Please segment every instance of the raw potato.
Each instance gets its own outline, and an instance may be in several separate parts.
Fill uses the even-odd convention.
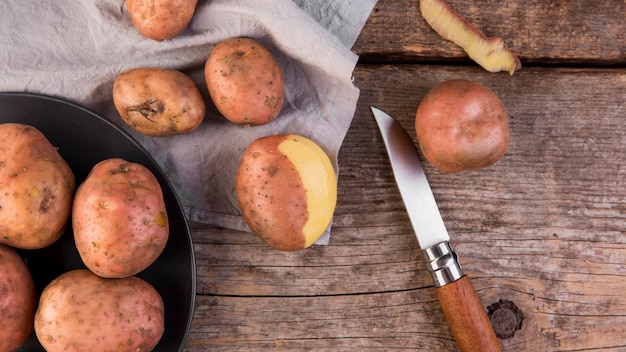
[[[282,70],[273,55],[259,43],[249,38],[231,38],[220,43],[214,48],[207,60],[204,73],[209,93],[217,108],[224,117],[235,123],[248,126],[262,125],[273,121],[280,113],[284,100],[284,80]]]
[[[174,38],[185,30],[191,21],[195,12],[197,0],[126,0],[126,5],[134,25],[143,36],[158,41]]]
[[[20,249],[36,249],[45,247],[53,243],[61,237],[69,220],[75,188],[75,179],[72,171],[59,152],[36,127],[17,123],[0,123],[0,242]]]
[[[295,134],[282,135],[278,134],[257,139],[249,145],[243,155],[236,178],[236,192],[240,209],[245,220],[251,230],[268,244],[276,249],[290,251],[303,249],[312,245],[329,226],[335,209],[337,197],[337,184],[336,175],[328,155],[319,146],[309,139]]]
[[[425,158],[438,169],[445,172],[453,173],[465,170],[474,170],[484,168],[497,162],[507,151],[510,138],[508,119],[503,103],[492,91],[477,83],[465,80],[457,79],[444,82],[433,88],[422,100],[416,113],[415,126],[419,146]]]
[[[157,180],[150,170],[139,164],[116,158],[102,161],[94,166],[87,178],[79,187],[76,193],[72,215],[72,221],[76,246],[85,265],[97,275],[108,278],[121,278],[135,275],[149,266],[159,257],[166,245],[169,234],[169,225],[162,190]]]
[[[33,279],[26,265],[22,259],[14,249],[8,246],[0,244],[0,320],[2,328],[0,328],[0,352],[9,352],[24,344],[33,332],[33,324],[35,312],[37,305],[37,297]]]
[[[37,338],[47,352],[65,351],[151,351],[161,339],[164,331],[164,306],[160,294],[147,282],[134,276],[121,279],[108,279],[102,278],[85,269],[79,269],[64,273],[49,284],[43,291],[35,317],[34,326]]]
[[[199,126],[204,119],[206,107],[203,97],[192,79],[180,71],[162,68],[137,68],[123,72],[115,78],[113,89],[113,99],[115,107],[125,123],[138,132],[149,136],[164,137],[191,132]]]

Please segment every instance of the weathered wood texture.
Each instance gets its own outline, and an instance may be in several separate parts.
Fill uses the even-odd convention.
[[[434,84],[450,78],[465,78],[484,83],[500,96],[509,112],[512,137],[509,151],[501,161],[487,169],[450,175],[441,173],[426,164],[426,172],[464,268],[486,306],[503,299],[511,300],[524,312],[523,326],[512,338],[500,340],[505,351],[578,351],[583,350],[626,351],[626,170],[626,126],[624,122],[626,101],[626,69],[585,69],[525,68],[511,77],[506,74],[489,74],[476,67],[405,65],[359,65],[355,72],[355,84],[362,88],[356,114],[340,153],[339,199],[330,245],[293,253],[273,251],[252,235],[192,224],[198,269],[198,301],[187,351],[240,351],[247,350],[324,351],[412,350],[423,351],[457,351],[424,266],[369,107],[373,104],[398,118],[410,134],[414,135],[413,118],[420,99]]]
[[[394,180],[380,135],[369,110],[371,104],[390,113],[414,136],[413,118],[420,100],[435,84],[451,78],[467,78],[488,86],[502,99],[510,116],[511,144],[502,161],[484,170],[444,175],[426,163],[425,168],[460,260],[486,307],[502,299],[514,302],[525,316],[521,328],[513,337],[500,340],[505,351],[626,351],[626,45],[625,26],[626,2],[622,0],[594,1],[544,1],[448,0],[451,5],[487,34],[501,36],[525,66],[513,75],[487,73],[466,58],[460,49],[436,35],[420,17],[417,0],[380,0],[353,49],[362,58],[353,75],[361,94],[353,122],[339,154],[339,196],[330,245],[291,253],[275,251],[250,234],[192,224],[198,272],[198,293],[194,319],[186,351],[457,351],[421,256]]]
[[[534,0],[524,1],[476,0],[471,1],[457,0],[448,0],[449,4],[458,12],[487,35],[501,37],[510,49],[519,56],[523,64],[578,64],[605,65],[626,64],[626,0],[591,1],[587,0],[557,1]],[[417,0],[380,0],[371,15],[353,49],[366,61],[445,62],[450,61],[468,63],[463,51],[452,43],[442,40],[421,17]]]

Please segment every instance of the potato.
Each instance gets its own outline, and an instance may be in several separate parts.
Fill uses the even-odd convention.
[[[135,276],[119,279],[110,279],[102,278],[85,269],[77,269],[65,273],[50,282],[41,295],[39,305],[35,316],[34,327],[37,338],[46,351],[151,351],[161,339],[164,331],[164,305],[161,297],[154,287],[145,281]]]
[[[0,242],[20,249],[36,249],[46,247],[60,238],[68,224],[75,188],[75,180],[73,172],[58,151],[38,129],[32,126],[18,123],[0,123]]]
[[[235,123],[248,126],[262,125],[273,121],[280,113],[284,100],[284,80],[282,71],[278,63],[270,52],[255,40],[248,38],[232,38],[221,42],[213,49],[206,62],[204,74],[210,96],[217,108],[224,117]]]
[[[113,101],[116,109],[126,124],[138,132],[149,136],[164,137],[191,132],[199,126],[204,119],[206,108],[204,100],[198,88],[191,78],[180,71],[162,68],[136,68],[125,71],[116,77],[113,88]]]
[[[4,352],[13,351],[24,343],[29,338],[33,331],[33,324],[35,312],[37,305],[37,297],[33,279],[26,265],[22,259],[14,249],[8,246],[0,244],[0,320],[2,327],[0,330],[0,352]]]
[[[141,165],[118,158],[104,160],[95,165],[84,182],[79,186],[75,196],[72,213],[72,222],[76,247],[84,264],[97,275],[108,278],[121,278],[135,275],[149,266],[159,257],[166,245],[169,234],[169,225],[162,190],[157,180],[150,170]]]
[[[503,104],[497,96],[490,90],[476,82],[459,79],[445,81],[429,91],[420,103],[415,118],[415,126],[418,144],[425,158],[434,166],[443,172],[452,173],[468,170],[474,170],[484,168],[493,164],[503,157],[508,148],[510,137],[509,133],[508,118]]]
[[[292,251],[306,248],[313,244],[327,228],[332,220],[337,198],[337,184],[336,175],[330,160],[324,150],[308,138],[294,134],[281,135],[277,134],[253,141],[244,152],[236,177],[236,193],[242,216],[252,231],[271,246],[279,250]]]
[[[134,25],[141,34],[148,38],[158,41],[174,38],[183,32],[187,28],[193,17],[196,8],[197,0],[126,0],[126,6]]]

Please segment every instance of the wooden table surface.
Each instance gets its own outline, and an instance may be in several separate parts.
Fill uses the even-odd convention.
[[[433,85],[448,79],[467,78],[488,86],[501,98],[510,116],[511,144],[503,160],[484,170],[445,175],[426,163],[426,173],[461,262],[486,307],[502,300],[513,302],[523,313],[522,327],[512,337],[499,339],[505,351],[626,351],[626,113],[626,1],[544,1],[449,0],[450,4],[487,34],[501,36],[522,61],[523,68],[510,77],[507,73],[488,73],[466,58],[462,51],[433,32],[420,16],[417,0],[379,0],[352,51],[361,57],[353,76],[361,93],[354,119],[339,155],[339,194],[330,244],[295,252],[282,252],[269,248],[254,235],[192,223],[198,278],[195,314],[185,351],[368,351],[373,350],[458,351],[442,313],[394,180],[383,144],[368,107],[372,105],[391,113],[414,136],[413,118],[420,100]]]

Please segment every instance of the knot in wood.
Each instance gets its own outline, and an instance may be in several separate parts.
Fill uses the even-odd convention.
[[[490,319],[497,337],[503,339],[513,337],[516,331],[522,328],[523,315],[522,311],[511,301],[500,299],[499,301],[493,304],[488,307],[488,315]]]

